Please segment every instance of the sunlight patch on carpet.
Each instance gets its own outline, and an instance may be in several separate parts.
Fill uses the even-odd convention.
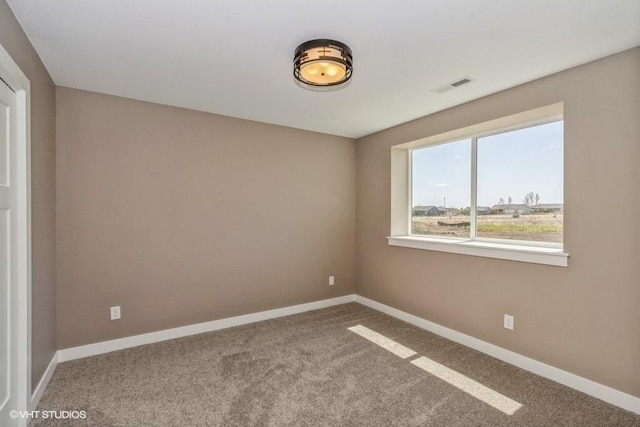
[[[416,355],[416,352],[380,334],[361,325],[357,325],[349,328],[348,329],[396,355],[404,359]]]
[[[499,410],[508,415],[512,415],[523,406],[521,404],[481,384],[457,372],[446,367],[423,356],[411,361],[412,364],[441,379],[487,404]]]

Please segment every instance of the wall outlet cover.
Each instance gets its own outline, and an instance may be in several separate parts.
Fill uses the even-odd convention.
[[[514,330],[514,317],[511,315],[505,314],[504,317],[504,328],[511,330]]]
[[[110,319],[112,320],[116,320],[121,318],[121,313],[120,306],[115,306],[110,308]]]

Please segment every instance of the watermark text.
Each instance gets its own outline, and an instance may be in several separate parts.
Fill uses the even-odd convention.
[[[86,419],[87,415],[86,411],[82,410],[43,410],[25,411],[11,410],[8,415],[13,419],[82,419]]]

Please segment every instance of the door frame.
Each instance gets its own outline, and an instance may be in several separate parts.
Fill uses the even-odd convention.
[[[32,410],[31,405],[31,288],[32,281],[31,238],[31,119],[30,99],[31,93],[29,80],[0,43],[0,77],[9,85],[16,95],[17,139],[17,163],[16,167],[17,179],[15,183],[18,195],[17,206],[17,261],[13,266],[17,271],[18,283],[13,285],[17,292],[16,299],[17,303],[16,316],[12,318],[15,322],[18,335],[17,350],[18,357],[17,364],[18,369],[17,382],[16,410],[25,411]],[[18,418],[18,425],[26,425],[28,420]]]

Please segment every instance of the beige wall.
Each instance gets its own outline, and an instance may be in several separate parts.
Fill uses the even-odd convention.
[[[58,310],[58,348],[63,348],[350,294],[355,290],[355,140],[337,137],[64,88],[57,88]],[[109,321],[109,306],[122,305],[122,320]],[[336,275],[336,286],[328,287],[328,275]]]
[[[28,78],[31,85],[31,140],[32,242],[32,388],[37,385],[56,350],[56,318],[55,295],[56,290],[55,239],[55,90],[53,82],[7,4],[4,0],[0,0],[0,43]]]
[[[357,140],[357,290],[359,294],[633,395],[640,396],[640,231],[636,215],[640,208],[640,47],[632,50],[582,66]],[[389,233],[390,146],[553,103],[565,102],[565,246],[570,255],[568,268],[554,267],[388,246],[385,238]],[[516,329],[512,332],[502,327],[503,313],[514,314]]]

